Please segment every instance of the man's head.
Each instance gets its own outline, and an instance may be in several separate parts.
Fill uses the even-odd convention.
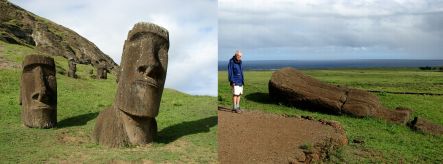
[[[157,116],[166,76],[168,60],[169,39],[169,35],[167,30],[159,26],[149,23],[137,23],[128,34],[128,38],[125,42],[121,63],[121,68],[115,105],[121,110],[132,115],[138,116],[153,117]]]
[[[241,61],[242,57],[242,51],[241,53],[238,49],[235,53],[235,55],[234,55],[237,61]]]
[[[55,66],[53,58],[45,56],[37,55],[29,55],[25,57],[23,64],[23,71],[20,84],[21,88],[20,93],[20,103],[22,106],[22,117],[24,117],[25,125],[32,127],[51,127],[55,125],[56,119],[57,95],[56,75]],[[33,118],[31,119],[25,119],[27,118]]]

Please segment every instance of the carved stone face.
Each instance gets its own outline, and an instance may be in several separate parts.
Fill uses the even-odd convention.
[[[26,125],[30,127],[51,127],[55,125],[56,121],[57,93],[56,78],[54,60],[49,57],[37,55],[30,55],[26,56],[23,62],[23,71],[21,81],[20,103],[22,106],[22,118]]]
[[[115,104],[119,109],[125,112],[136,116],[153,117],[157,116],[166,76],[168,59],[169,39],[167,30],[154,24],[144,23],[137,23],[129,33],[126,41],[125,41],[121,65],[121,70]]]

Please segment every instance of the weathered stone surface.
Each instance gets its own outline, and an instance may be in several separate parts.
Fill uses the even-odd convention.
[[[299,71],[292,68],[283,68],[273,73],[268,85],[270,97],[276,100],[284,103],[288,105],[300,107],[322,112],[336,114],[347,114],[352,116],[361,117],[371,116],[385,119],[392,122],[399,123],[405,123],[409,120],[410,111],[404,110],[388,110],[382,106],[378,99],[378,97],[368,92],[361,90],[348,88],[327,84],[306,75]]]
[[[35,128],[50,128],[55,126],[57,122],[57,89],[54,59],[50,57],[38,55],[27,55],[23,62],[23,71],[20,83],[20,104],[22,108],[22,112],[21,115],[24,125]]]
[[[158,113],[166,75],[168,59],[169,39],[167,30],[154,24],[148,23],[137,23],[129,33],[124,46],[124,50],[121,63],[121,69],[119,73],[117,93],[113,107],[101,112],[97,121],[94,133],[94,138],[98,143],[112,147],[118,147],[126,145],[138,145],[152,142],[157,132],[157,126],[155,118]]]
[[[425,119],[417,117],[415,117],[412,121],[408,123],[409,127],[410,127],[414,130],[434,135],[442,135],[443,133],[443,126],[436,124],[433,123]]]
[[[69,61],[68,59],[68,64],[69,68],[68,73],[68,77],[77,78],[76,71],[76,64],[74,60],[75,59],[70,59]]]
[[[104,60],[100,60],[99,65],[98,63],[96,67],[97,69],[97,76],[95,76],[99,79],[107,79],[107,74],[109,71]]]
[[[131,115],[149,117],[155,117],[157,116],[166,76],[168,60],[169,39],[167,30],[154,24],[138,23],[134,27],[129,33],[126,41],[125,42],[121,65],[121,67],[115,104],[119,109]]]
[[[128,146],[134,144],[146,144],[152,142],[157,132],[157,124],[155,118],[133,116],[126,114],[120,110],[112,108],[108,108],[100,113],[97,119],[95,128],[93,134],[94,139],[101,145],[105,145],[111,147],[123,147]]]

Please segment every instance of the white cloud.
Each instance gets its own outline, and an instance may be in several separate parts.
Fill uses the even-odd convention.
[[[216,65],[217,57],[217,1],[209,0],[208,1],[196,0],[185,1],[179,0],[167,0],[163,1],[153,0],[128,0],[124,1],[118,0],[78,0],[74,1],[66,0],[12,0],[12,2],[36,14],[51,20],[66,27],[70,28],[94,43],[105,53],[109,55],[116,63],[120,63],[124,40],[126,39],[128,31],[132,28],[135,23],[142,21],[152,22],[168,29],[170,36],[169,65],[166,84],[166,87],[172,88],[192,94],[207,95],[217,95],[217,69]]]
[[[226,60],[232,56],[232,52],[236,49],[243,49],[245,55],[255,59],[307,59],[372,58],[442,58],[443,47],[437,44],[443,43],[443,1],[425,0],[400,0],[394,1],[372,0],[355,1],[343,0],[275,0],[271,1],[263,0],[245,0],[241,1],[229,0],[219,0],[219,60]],[[335,51],[330,51],[332,46]]]

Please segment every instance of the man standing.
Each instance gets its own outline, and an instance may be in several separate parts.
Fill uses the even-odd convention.
[[[241,113],[240,106],[240,97],[243,93],[243,89],[244,81],[242,66],[242,62],[241,57],[242,59],[242,53],[238,50],[237,50],[232,58],[229,62],[228,67],[228,77],[231,87],[233,95],[233,111],[237,113]]]

